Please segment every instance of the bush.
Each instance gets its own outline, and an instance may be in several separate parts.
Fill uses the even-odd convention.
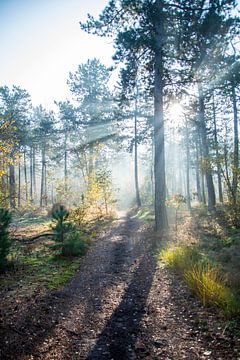
[[[69,218],[69,213],[65,206],[60,204],[54,204],[51,213],[52,218],[55,220],[55,223],[52,227],[56,235],[55,240],[58,242],[63,243],[66,233],[73,229],[73,225],[69,222],[67,222],[68,216]]]
[[[79,256],[84,255],[87,249],[87,245],[83,238],[81,237],[83,236],[80,232],[76,231],[75,231],[68,233],[66,236],[66,240],[64,240],[62,248],[62,255],[67,256]]]
[[[200,253],[198,249],[188,246],[179,246],[175,247],[170,247],[161,251],[158,257],[174,269],[181,273],[186,282],[190,288],[198,297],[202,301],[204,305],[214,305],[221,309],[223,314],[229,317],[240,314],[240,305],[232,291],[226,284],[226,278],[221,273],[219,269],[216,265],[212,264]]]
[[[6,209],[2,208],[0,208],[0,266],[1,268],[5,265],[7,256],[9,253],[11,245],[11,241],[9,237],[8,228],[11,221],[11,216],[10,212]]]

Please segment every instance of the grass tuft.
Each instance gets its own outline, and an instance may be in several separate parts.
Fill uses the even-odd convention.
[[[184,279],[190,288],[198,297],[204,305],[212,305],[217,306],[226,317],[232,317],[240,314],[240,305],[236,297],[226,283],[227,281],[226,276],[223,276],[220,270],[216,265],[211,263],[200,253],[198,249],[190,246],[179,245],[175,247],[169,247],[161,251],[158,258],[177,271],[181,273]]]

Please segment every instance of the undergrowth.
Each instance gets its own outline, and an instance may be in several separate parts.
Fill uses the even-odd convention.
[[[71,279],[80,264],[80,258],[71,259],[59,256],[52,254],[45,254],[41,253],[39,254],[34,254],[31,256],[24,257],[22,260],[23,266],[23,275],[24,282],[32,285],[36,284],[37,286],[41,284],[41,285],[50,289],[56,289],[64,284]]]
[[[179,245],[177,246],[170,246],[160,251],[158,257],[168,265],[181,274],[190,288],[198,297],[204,305],[210,305],[217,306],[220,310],[222,314],[228,318],[232,318],[232,317],[240,314],[240,305],[238,300],[232,290],[227,285],[227,278],[222,273],[219,267],[208,259],[204,254],[202,254],[198,248],[193,246]]]

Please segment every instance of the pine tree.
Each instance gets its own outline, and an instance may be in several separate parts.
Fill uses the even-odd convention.
[[[10,212],[6,209],[2,208],[0,208],[0,267],[2,268],[6,263],[6,258],[9,252],[11,245],[11,241],[9,237],[8,228],[10,224],[11,220],[11,216]]]

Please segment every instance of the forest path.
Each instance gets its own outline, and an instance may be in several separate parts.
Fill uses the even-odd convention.
[[[1,359],[27,360],[34,359],[56,360],[79,359],[119,360],[138,359],[176,359],[238,359],[233,343],[220,334],[213,335],[206,329],[206,325],[200,325],[204,318],[204,311],[199,304],[182,284],[166,270],[158,266],[155,261],[150,246],[151,231],[135,217],[123,216],[116,221],[111,228],[100,239],[96,241],[82,261],[80,268],[72,280],[68,284],[58,291],[52,291],[44,297],[36,297],[34,304],[29,305],[27,312],[22,313],[14,331],[1,350]]]

